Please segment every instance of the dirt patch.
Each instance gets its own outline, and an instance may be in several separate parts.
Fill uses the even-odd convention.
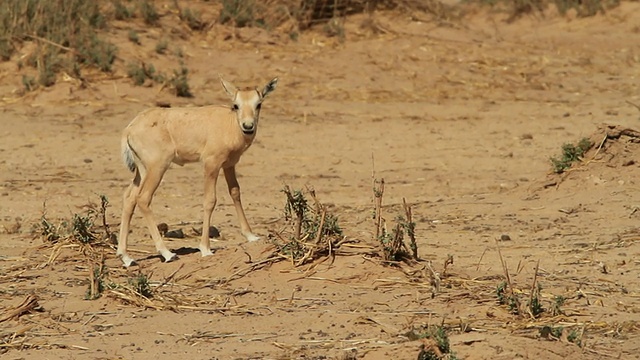
[[[344,39],[326,37],[322,30],[301,34],[296,41],[280,33],[215,26],[205,32],[192,32],[166,14],[158,28],[122,22],[109,31],[120,50],[113,75],[89,74],[85,85],[64,77],[53,87],[21,94],[21,75],[13,63],[0,63],[2,127],[0,189],[0,319],[0,351],[5,356],[32,358],[304,358],[413,359],[430,343],[410,336],[443,325],[456,356],[467,359],[564,358],[589,359],[630,358],[638,354],[638,292],[640,288],[637,178],[640,174],[636,136],[638,93],[639,46],[629,40],[640,21],[639,4],[628,2],[602,16],[583,19],[525,17],[505,24],[503,15],[479,12],[459,24],[429,23],[397,11],[376,14],[377,34],[361,27],[364,15],[346,18]],[[220,232],[213,257],[201,258],[196,250],[203,189],[201,166],[171,167],[152,202],[157,219],[173,230],[182,229],[185,239],[166,239],[180,260],[165,264],[156,255],[141,217],[133,217],[131,247],[140,260],[137,268],[122,269],[113,249],[99,246],[89,253],[75,242],[54,248],[31,231],[45,216],[55,223],[85,212],[84,205],[104,194],[110,201],[105,222],[113,232],[118,228],[122,193],[131,178],[120,159],[119,135],[136,113],[161,101],[177,107],[226,102],[217,79],[219,72],[240,85],[260,83],[279,75],[281,83],[262,111],[259,136],[237,168],[249,220],[263,238],[278,228],[284,210],[283,182],[298,190],[312,185],[321,201],[337,215],[345,236],[359,246],[377,248],[373,178],[386,180],[382,209],[388,224],[404,212],[403,197],[411,207],[420,262],[388,266],[378,257],[359,248],[296,266],[289,261],[263,262],[275,249],[269,241],[246,243],[240,234],[233,205],[222,189],[212,221]],[[176,66],[178,58],[155,53],[157,41],[172,32],[171,52],[181,49],[194,98],[178,98],[160,84],[133,85],[122,59],[137,57],[166,70]],[[551,159],[563,144],[590,137],[594,144],[580,162],[561,175],[552,174]],[[103,270],[107,287],[91,301]],[[130,26],[139,32],[139,45],[128,40]],[[550,179],[557,181],[553,186],[540,186]]]

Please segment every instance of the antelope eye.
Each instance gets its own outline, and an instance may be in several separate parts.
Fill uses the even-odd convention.
[[[235,111],[239,110],[239,106],[237,104],[233,104],[232,109]]]
[[[257,110],[260,110],[261,108],[262,103],[259,103],[256,107]]]

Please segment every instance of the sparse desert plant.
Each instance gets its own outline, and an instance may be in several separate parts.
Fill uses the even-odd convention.
[[[201,18],[200,14],[190,8],[181,8],[179,5],[177,0],[174,0],[174,4],[179,14],[180,20],[186,23],[189,28],[197,31],[201,30],[205,28],[206,24]]]
[[[540,337],[550,340],[558,341],[563,340],[577,345],[582,347],[582,331],[578,331],[575,327],[570,329],[563,326],[544,325],[539,329],[539,333]]]
[[[174,91],[175,95],[179,97],[193,97],[193,94],[191,93],[190,86],[188,82],[188,77],[189,71],[187,67],[182,63],[180,69],[174,71],[174,75],[168,80],[169,84]]]
[[[84,244],[89,244],[93,242],[96,238],[93,229],[93,222],[94,218],[92,213],[90,212],[85,215],[73,214],[72,223],[72,238]]]
[[[509,312],[516,315],[520,313],[519,306],[519,302],[515,294],[511,293],[505,280],[498,285],[496,289],[496,293],[498,300],[499,304],[508,306]]]
[[[390,232],[387,230],[386,221],[382,214],[382,204],[384,192],[384,179],[374,179],[373,185],[374,203],[374,209],[373,214],[375,230],[375,239],[380,245],[382,258],[386,261],[393,262],[401,261],[418,260],[418,249],[415,237],[415,223],[413,222],[411,208],[403,197],[403,206],[405,211],[405,215],[398,215],[395,219],[395,224]],[[405,241],[405,234],[410,238],[408,247]]]
[[[308,188],[307,193],[313,200],[313,204],[310,204],[302,190],[293,190],[286,184],[282,191],[286,197],[284,212],[285,221],[287,225],[284,230],[271,232],[270,238],[281,257],[288,259],[295,265],[300,265],[322,256],[332,255],[333,251],[338,248],[344,239],[343,232],[339,224],[338,217],[328,212],[325,206],[319,202],[313,189]]]
[[[98,37],[97,31],[104,28],[107,22],[98,3],[84,0],[55,1],[39,0],[5,0],[0,3],[0,57],[5,60],[9,59],[11,55],[20,44],[26,41],[33,41],[38,45],[31,58],[26,60],[26,64],[37,67],[38,71],[38,83],[43,86],[51,86],[55,81],[55,73],[64,70],[71,74],[77,74],[79,70],[77,63],[98,68],[103,71],[110,71],[112,62],[115,58],[116,47]]]
[[[621,0],[553,0],[560,14],[565,15],[569,10],[574,9],[578,17],[586,17],[593,16],[599,13],[603,13],[612,8],[619,6]]]
[[[157,25],[160,18],[160,16],[154,3],[152,0],[142,0],[139,4],[139,11],[144,21],[147,25],[151,25],[153,26]]]
[[[36,227],[36,231],[46,243],[56,244],[64,241],[84,245],[89,245],[106,244],[102,242],[108,239],[112,236],[106,221],[106,210],[108,206],[108,200],[105,195],[100,195],[101,202],[100,205],[90,203],[83,206],[85,213],[73,213],[70,221],[63,220],[56,224],[48,219],[46,215],[46,206],[43,212],[40,222]],[[102,230],[98,229],[95,223],[98,219],[102,221]]]
[[[56,243],[64,236],[63,232],[67,226],[67,224],[63,222],[56,224],[47,219],[46,212],[46,206],[44,206],[43,213],[41,217],[40,224],[36,225],[36,230],[46,243]]]
[[[564,306],[566,300],[563,296],[557,295],[555,295],[551,307],[551,315],[554,316],[565,314],[564,313],[562,309],[562,306]]]
[[[577,144],[566,143],[562,145],[562,154],[558,157],[553,157],[550,159],[554,168],[554,172],[559,174],[562,173],[571,167],[572,163],[576,162],[581,161],[583,156],[594,144],[587,138],[582,138]]]
[[[35,90],[36,86],[37,86],[35,78],[33,76],[23,75],[22,78],[22,83],[23,85],[25,90],[29,92]]]
[[[134,277],[128,279],[128,284],[135,293],[146,298],[153,298],[153,292],[150,285],[149,277],[141,272],[140,272]]]
[[[128,33],[128,39],[135,44],[139,45],[141,44],[140,39],[138,34],[136,30],[131,29]]]
[[[221,24],[231,23],[237,27],[253,26],[256,22],[255,15],[255,0],[222,0],[223,7],[219,16],[219,20]]]
[[[156,70],[154,64],[147,64],[143,62],[139,63],[137,62],[133,62],[128,64],[127,69],[127,76],[132,79],[136,86],[140,86],[144,85],[147,80],[150,80],[157,83],[165,83],[165,76],[157,71]]]
[[[85,300],[95,300],[101,296],[105,288],[104,278],[106,277],[108,269],[105,264],[104,260],[104,256],[102,256],[98,262],[91,265],[89,280],[89,285],[87,290],[85,294]]]
[[[426,328],[420,329],[413,329],[404,335],[411,340],[418,340],[423,339],[420,352],[418,356],[418,360],[439,360],[443,359],[456,360],[458,359],[454,352],[451,351],[448,335],[444,326],[427,326]]]
[[[4,61],[8,61],[10,59],[13,52],[13,47],[10,42],[9,39],[0,38],[0,60]]]
[[[155,49],[156,53],[161,54],[165,54],[168,47],[168,42],[166,39],[163,39],[159,40],[155,47]]]
[[[346,40],[345,39],[344,18],[334,17],[327,22],[324,26],[323,29],[325,33],[328,37],[336,37],[342,41]]]
[[[114,8],[114,18],[117,20],[124,20],[134,17],[134,10],[128,7],[120,0],[112,0],[112,4]]]
[[[545,310],[542,305],[540,298],[540,292],[542,288],[539,282],[534,287],[534,289],[530,297],[529,304],[528,302],[529,311],[532,317],[535,318],[539,317]]]

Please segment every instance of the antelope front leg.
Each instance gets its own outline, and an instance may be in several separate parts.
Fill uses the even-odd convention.
[[[203,224],[201,240],[199,245],[199,249],[203,257],[213,255],[210,244],[209,231],[211,221],[211,217],[217,201],[216,188],[217,180],[220,169],[220,165],[212,163],[205,163],[205,180],[204,178],[205,186],[204,192],[203,217]]]
[[[240,189],[239,184],[237,180],[235,171],[235,167],[224,168],[225,179],[228,185],[230,195],[233,201],[237,214],[240,223],[241,231],[242,235],[249,241],[256,241],[261,239],[253,233],[247,219],[242,206]]]

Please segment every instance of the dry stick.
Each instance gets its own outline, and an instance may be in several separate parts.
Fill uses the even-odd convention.
[[[320,213],[321,209],[323,209],[323,207],[317,198],[314,189],[308,186],[306,186],[308,192],[314,201],[315,205],[315,211],[316,215]]]
[[[516,304],[518,313],[520,312],[520,305],[519,301],[515,295],[515,294],[511,280],[506,262],[503,257],[501,253],[500,246],[497,240],[496,241],[496,245],[502,266],[505,277],[510,294],[511,298],[513,299]]]
[[[42,41],[43,42],[58,48],[72,53],[77,54],[78,52],[76,49],[70,48],[43,38],[35,35],[26,34],[25,36],[34,40]]]
[[[319,227],[317,231],[318,231],[316,235],[315,242],[315,244],[320,244],[320,242],[322,238],[323,227],[324,227],[326,215],[326,211],[322,206],[322,210],[321,217]]]
[[[173,279],[180,270],[184,267],[184,263],[182,263],[179,267],[178,269],[177,269],[164,279],[164,281],[158,285],[157,289],[160,289],[171,281],[173,280]]]
[[[106,216],[107,203],[105,200],[105,198],[101,198],[101,212],[102,224],[106,235],[106,239],[110,242],[112,238],[112,234],[109,228],[109,226],[107,222],[107,214]]]
[[[640,110],[640,106],[628,100],[626,100],[627,103],[635,107],[639,110]]]
[[[373,192],[374,190],[375,204],[375,218],[376,236],[376,240],[379,240],[381,233],[381,226],[382,220],[381,213],[382,203],[382,199],[384,191],[384,179],[381,179],[378,183],[374,178],[374,187]],[[380,184],[377,187],[376,184]]]
[[[529,307],[529,312],[532,318],[535,319],[535,317],[531,309],[536,291],[537,275],[538,275],[539,265],[540,260],[538,260],[535,267],[534,276],[530,294]]]
[[[412,220],[412,211],[411,206],[408,205],[404,196],[402,200],[403,202],[403,207],[405,211],[407,226],[407,232],[410,239],[410,248],[411,248],[414,260],[419,260],[418,251],[417,245],[415,237],[415,225]]]
[[[476,271],[479,271],[479,267],[484,256],[488,249],[489,248],[485,248],[477,264]]]
[[[21,304],[17,306],[12,309],[6,310],[6,313],[0,317],[0,323],[9,320],[16,319],[23,315],[23,314],[32,312],[34,310],[39,307],[37,295],[31,294],[25,298]]]

